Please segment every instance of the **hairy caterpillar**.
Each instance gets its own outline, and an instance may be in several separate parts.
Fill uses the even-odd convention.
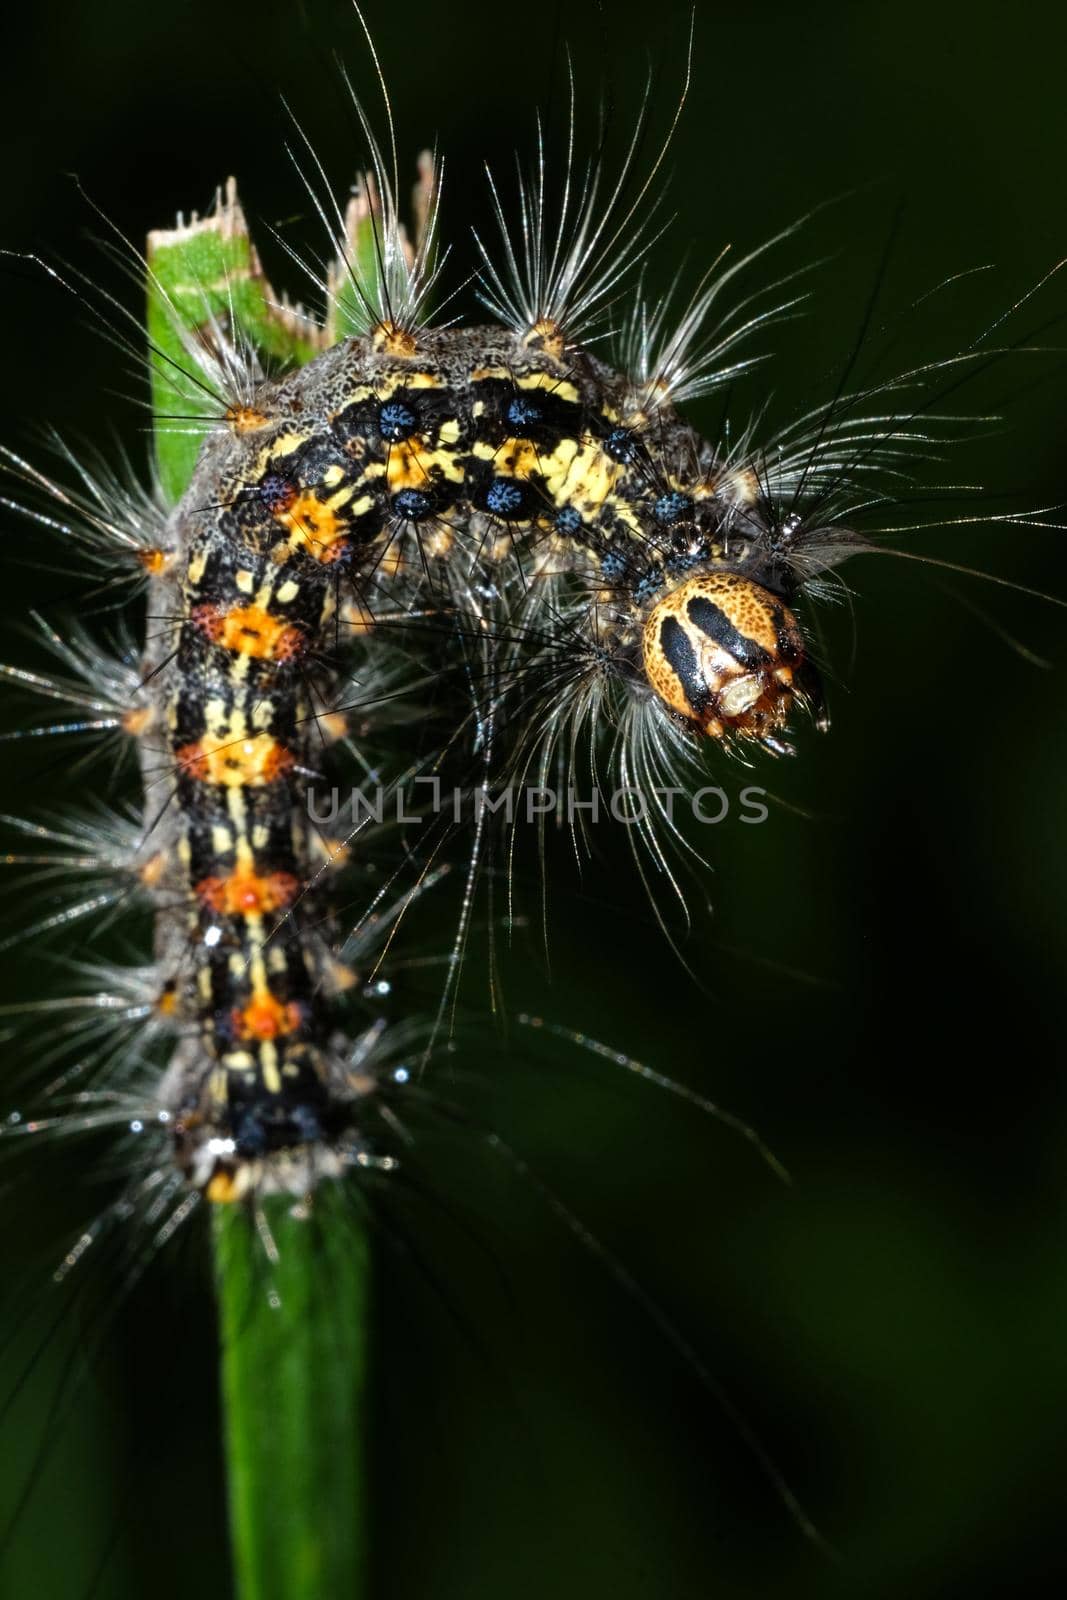
[[[514,650],[520,660],[520,664],[512,675],[507,672],[507,661],[499,667],[498,678],[510,678],[510,682],[518,686],[510,703],[515,709],[512,725],[519,730],[526,730],[526,738],[530,738],[530,731],[533,726],[533,719],[528,712],[529,703],[526,692],[532,683],[537,684],[536,663],[532,671],[528,665],[528,657],[525,646],[530,634],[530,629],[523,634],[515,621],[515,609],[518,603],[513,591],[501,616],[495,613],[491,617],[490,634],[501,640],[506,650]],[[539,595],[534,594],[530,604],[537,607],[531,627],[537,627],[537,636],[558,662],[558,650],[561,637],[566,638],[565,631],[556,618],[552,618],[552,626],[546,628],[544,619],[551,615],[539,601]],[[415,603],[422,605],[430,605],[425,592],[419,592],[419,582],[417,578],[410,590],[407,586],[410,579],[410,573],[389,574],[389,587],[400,597],[406,594],[411,594]],[[498,750],[501,743],[500,725],[507,722],[507,706],[498,717]],[[579,595],[580,611],[575,608],[579,621],[584,618],[588,603]],[[604,574],[590,572],[590,578],[596,578],[598,590],[608,586],[601,579]],[[547,706],[551,709],[559,705],[558,696],[549,695]],[[559,726],[565,731],[569,729],[569,724],[564,717]],[[624,678],[624,682],[636,682],[640,687],[640,677],[635,678]],[[573,579],[569,573],[566,582],[574,587]],[[112,714],[113,706],[106,710],[106,715]],[[414,637],[414,629],[404,637]],[[673,731],[673,723],[667,723],[666,727]],[[381,600],[376,600],[376,604],[381,611]],[[600,601],[600,612],[606,607]],[[689,750],[687,744],[680,749]],[[553,679],[545,674],[550,683]],[[25,848],[21,844],[15,848]],[[442,586],[437,585],[438,593]],[[520,752],[520,761],[524,752]],[[583,557],[581,565],[585,565]],[[414,600],[417,594],[419,600]],[[655,725],[662,726],[662,722]]]

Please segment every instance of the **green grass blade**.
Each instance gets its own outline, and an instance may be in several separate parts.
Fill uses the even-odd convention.
[[[222,1346],[222,1380],[234,1558],[239,1600],[355,1600],[364,1592],[366,1532],[360,1512],[364,1495],[364,1402],[366,1389],[369,1253],[366,1238],[340,1210],[344,1198],[329,1185],[317,1198],[314,1224],[292,1218],[286,1201],[272,1207],[269,1222],[279,1255],[266,1278],[263,1248],[245,1213],[220,1207],[213,1218]]]
[[[232,183],[219,193],[213,214],[170,230],[156,230],[149,234],[146,256],[149,270],[147,316],[157,472],[169,502],[177,502],[190,478],[204,436],[217,422],[234,396],[225,393],[213,368],[220,332],[239,350],[253,352],[266,373],[305,363],[320,347],[313,325],[278,302],[265,278]]]

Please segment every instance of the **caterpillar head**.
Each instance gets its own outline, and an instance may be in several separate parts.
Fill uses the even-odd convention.
[[[691,727],[712,738],[760,741],[781,749],[778,739],[797,697],[807,698],[813,675],[798,622],[779,597],[741,574],[718,572],[691,576],[655,604],[645,622],[642,645],[644,667],[649,683],[664,706]]]

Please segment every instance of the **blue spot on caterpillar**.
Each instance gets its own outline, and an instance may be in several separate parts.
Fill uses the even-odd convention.
[[[383,404],[379,411],[379,428],[382,438],[394,443],[410,438],[416,431],[418,424],[417,413],[412,405],[401,401],[391,401]]]

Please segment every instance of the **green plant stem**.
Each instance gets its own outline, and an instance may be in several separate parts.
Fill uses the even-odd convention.
[[[331,1190],[318,1199],[314,1225],[290,1217],[284,1203],[271,1207],[270,1227],[278,1248],[267,1279],[260,1245],[246,1213],[218,1207],[213,1220],[221,1338],[221,1372],[234,1563],[240,1600],[350,1600],[364,1594],[366,1529],[360,1512],[365,1491],[364,1418],[368,1348],[369,1248],[364,1234],[336,1212],[339,1195]]]

